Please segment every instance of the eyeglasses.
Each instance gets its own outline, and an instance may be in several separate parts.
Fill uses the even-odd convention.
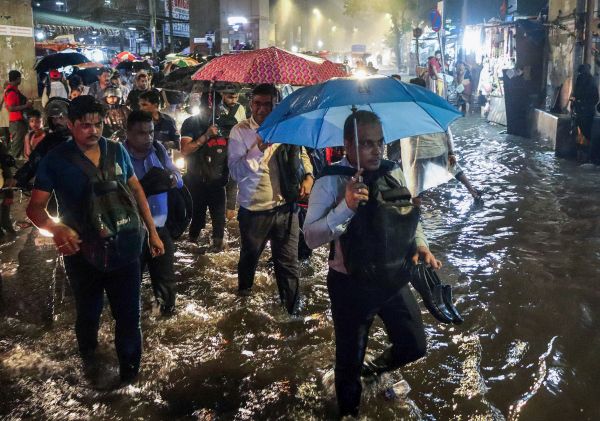
[[[272,102],[268,102],[252,101],[252,106],[258,108],[264,107],[265,108],[271,108],[273,107],[273,103]]]
[[[371,150],[376,148],[383,149],[384,145],[384,138],[382,138],[378,140],[359,140],[358,144],[360,149],[365,150]]]

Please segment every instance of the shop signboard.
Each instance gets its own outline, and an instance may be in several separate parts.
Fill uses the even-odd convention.
[[[173,18],[178,19],[189,21],[189,0],[172,0],[173,8]],[[190,33],[189,23],[174,21],[173,24],[173,35],[181,37],[189,37]],[[164,33],[168,36],[170,33],[169,28],[169,24],[168,19],[164,25]],[[165,0],[165,16],[169,17],[169,0]]]
[[[8,25],[0,25],[0,36],[8,36],[29,37],[33,37],[33,28],[31,27],[14,26]]]

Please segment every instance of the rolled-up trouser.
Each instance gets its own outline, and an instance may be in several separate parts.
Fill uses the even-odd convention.
[[[115,322],[115,343],[121,374],[137,374],[140,364],[142,348],[142,335],[140,321],[140,263],[138,259],[116,270],[108,272],[101,272],[86,261],[80,254],[64,257],[66,273],[74,294],[77,314],[75,330],[80,352],[83,356],[93,353],[97,346],[99,325],[102,311],[105,290]]]
[[[24,139],[27,133],[27,124],[23,119],[18,121],[14,121],[9,123],[9,129],[11,138],[9,146],[9,151],[10,155],[17,159],[23,157],[24,145]]]
[[[268,211],[253,212],[241,207],[238,213],[241,240],[240,257],[238,265],[238,285],[240,290],[252,288],[258,261],[267,243],[270,239],[276,279],[281,301],[286,307],[288,313],[293,314],[296,309],[298,298],[299,282],[298,253],[299,231],[298,214],[288,205]]]
[[[368,340],[369,331],[376,314],[382,319],[392,346],[370,364],[376,374],[397,369],[424,356],[426,351],[426,339],[422,320],[417,301],[407,285],[396,292],[370,286],[345,274],[330,269],[327,280],[335,332],[336,346],[335,378],[336,394],[341,416],[349,415],[358,416],[362,388],[360,378]]]
[[[174,308],[176,299],[174,265],[174,261],[175,245],[169,231],[166,227],[158,227],[157,231],[165,249],[165,253],[160,256],[152,257],[147,242],[143,253],[141,266],[143,272],[147,265],[149,272],[154,295],[158,303],[166,310],[170,310]]]

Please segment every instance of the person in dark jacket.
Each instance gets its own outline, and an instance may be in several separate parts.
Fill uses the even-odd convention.
[[[582,163],[589,161],[589,152],[592,134],[592,129],[596,105],[599,100],[598,88],[591,73],[591,69],[589,64],[581,64],[579,68],[574,90],[571,99],[573,102],[573,110],[575,114],[575,121],[578,129],[577,138],[577,160]]]
[[[61,98],[54,98],[48,102],[44,111],[46,118],[46,125],[48,128],[48,132],[44,138],[31,153],[27,162],[19,168],[15,175],[16,183],[19,188],[26,190],[31,190],[32,186],[31,184],[41,160],[50,150],[69,139],[71,134],[67,126],[69,101]]]

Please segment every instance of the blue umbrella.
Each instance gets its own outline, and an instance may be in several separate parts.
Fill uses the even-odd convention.
[[[434,93],[416,85],[404,83],[383,75],[365,78],[335,78],[320,84],[304,87],[294,92],[281,101],[265,120],[258,130],[259,135],[268,143],[283,143],[318,148],[343,146],[343,126],[346,119],[354,110],[371,110],[380,117],[386,143],[406,137],[446,131],[448,126],[462,114],[445,100]]]

